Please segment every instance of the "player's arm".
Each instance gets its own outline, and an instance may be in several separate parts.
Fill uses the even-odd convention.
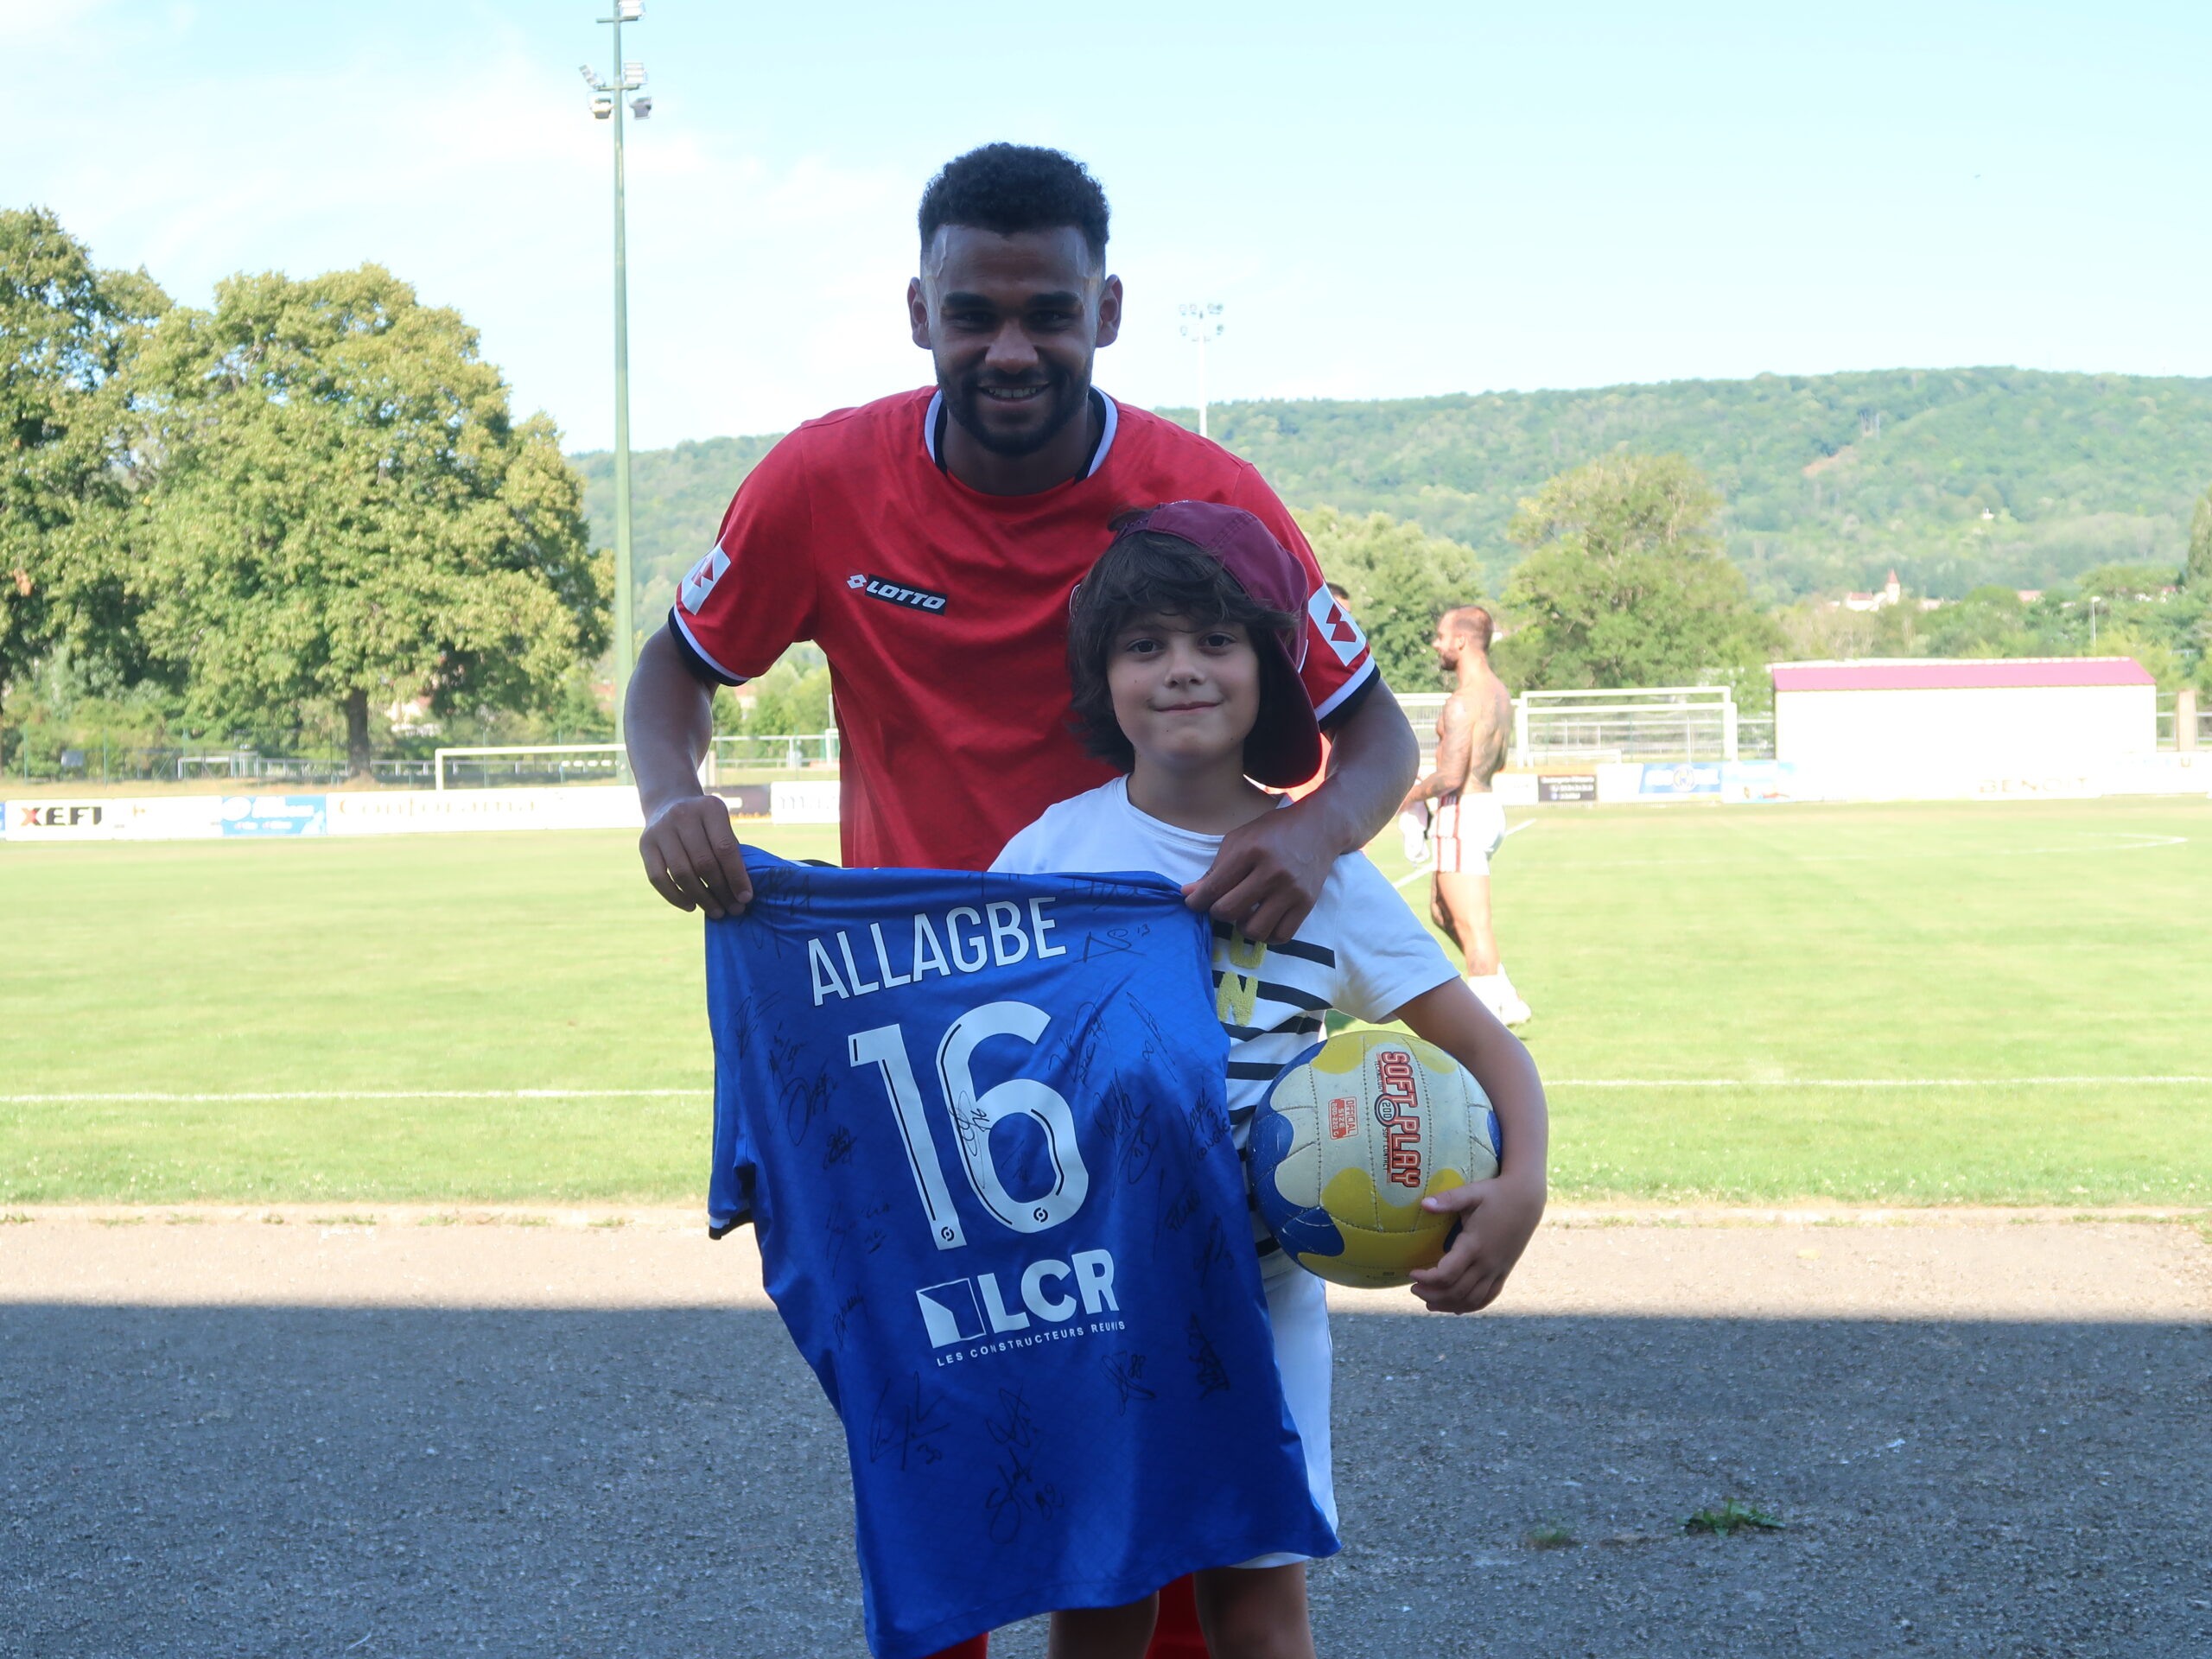
[[[1465,707],[1466,699],[1455,694],[1445,702],[1433,770],[1416,782],[1402,804],[1399,810],[1407,810],[1423,802],[1459,792],[1465,786],[1474,748],[1475,721]]]
[[[626,742],[646,824],[639,843],[649,880],[669,903],[686,911],[702,907],[710,918],[742,912],[752,898],[751,882],[724,802],[702,790],[698,768],[711,741],[713,686],[694,675],[666,627],[649,638],[634,668],[626,704]]]
[[[1401,706],[1378,677],[1347,716],[1331,730],[1330,765],[1324,784],[1303,799],[1234,830],[1225,836],[1205,876],[1185,890],[1189,905],[1241,927],[1249,938],[1282,941],[1291,938],[1315,906],[1336,859],[1364,846],[1394,818],[1418,769],[1419,747]]]
[[[1462,1230],[1436,1267],[1414,1272],[1412,1291],[1431,1311],[1464,1313],[1483,1309],[1497,1298],[1541,1217],[1547,1198],[1548,1112],[1536,1066],[1524,1046],[1456,976],[1414,999],[1395,1014],[1418,1036],[1452,1054],[1477,1077],[1497,1114],[1503,1156],[1497,1175],[1422,1199],[1431,1213],[1459,1215]]]

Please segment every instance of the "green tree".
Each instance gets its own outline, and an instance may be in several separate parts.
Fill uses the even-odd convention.
[[[1619,454],[1592,461],[1555,477],[1521,505],[1509,529],[1512,538],[1529,552],[1508,581],[1505,602],[1522,626],[1495,652],[1508,683],[1540,689],[1609,688],[1694,683],[1744,676],[1780,644],[1774,624],[1751,607],[1745,578],[1722,555],[1713,525],[1723,499],[1698,469],[1681,456]]]
[[[2035,641],[2027,626],[2027,607],[2015,589],[1994,584],[1978,587],[1960,601],[1919,617],[1919,625],[1925,654],[1940,658],[2013,657],[2032,654]]]
[[[168,301],[146,273],[101,270],[52,213],[36,208],[0,211],[0,434],[10,461],[0,481],[0,685],[23,678],[49,652],[66,647],[80,670],[117,684],[143,670],[124,580],[133,469],[121,439],[125,398],[118,374]]]
[[[2191,518],[2185,563],[2181,576],[2181,585],[2198,594],[2212,594],[2212,488],[2209,488],[2196,503]]]
[[[188,708],[213,722],[288,718],[302,703],[328,699],[344,710],[348,759],[358,773],[370,763],[372,708],[428,690],[437,712],[542,707],[555,698],[573,667],[606,645],[606,569],[588,553],[578,479],[560,455],[556,429],[544,415],[512,421],[505,386],[457,312],[419,304],[411,287],[372,264],[296,282],[275,273],[232,278],[219,286],[213,311],[178,308],[164,318],[141,353],[134,386],[149,412],[143,442],[163,456],[149,506],[142,574],[148,642],[185,669]]]
[[[1483,591],[1475,552],[1459,543],[1428,535],[1419,526],[1375,512],[1362,518],[1325,505],[1294,512],[1327,577],[1344,585],[1351,595],[1350,607],[1368,637],[1386,683],[1400,690],[1426,690],[1437,683],[1437,668],[1431,645],[1435,622],[1446,610],[1480,600]]]

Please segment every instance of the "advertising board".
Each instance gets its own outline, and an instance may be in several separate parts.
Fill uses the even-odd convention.
[[[149,798],[119,798],[17,800],[0,804],[0,818],[7,840],[25,842],[41,842],[209,838],[222,834],[221,800],[213,795]]]
[[[1598,798],[1598,779],[1594,771],[1591,772],[1540,774],[1536,780],[1536,800],[1547,804],[1594,804]]]
[[[334,793],[328,797],[328,834],[338,836],[554,829],[639,829],[644,823],[634,786],[593,786],[532,789],[381,791]]]
[[[324,795],[262,795],[222,798],[220,832],[224,836],[320,836],[327,834],[327,817]]]
[[[1643,766],[1637,793],[1643,798],[1717,798],[1722,793],[1722,762],[1648,763]]]
[[[779,781],[770,785],[771,816],[776,824],[832,824],[841,821],[841,789],[837,781]]]

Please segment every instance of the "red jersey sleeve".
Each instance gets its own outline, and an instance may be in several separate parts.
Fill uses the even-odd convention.
[[[715,545],[683,578],[669,621],[700,664],[727,683],[735,684],[765,671],[791,644],[813,637],[816,616],[815,570],[810,482],[798,445],[787,439],[769,452],[741,485],[725,514]]]
[[[1289,512],[1256,472],[1247,466],[1233,503],[1258,517],[1299,561],[1306,571],[1308,595],[1304,624],[1304,647],[1300,674],[1318,719],[1325,722],[1378,674],[1363,630],[1328,590],[1313,551]]]

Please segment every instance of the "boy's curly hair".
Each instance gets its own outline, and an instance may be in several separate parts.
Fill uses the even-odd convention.
[[[1108,677],[1108,664],[1116,637],[1135,619],[1148,616],[1171,617],[1202,628],[1230,622],[1255,636],[1267,629],[1294,636],[1298,618],[1262,606],[1208,552],[1182,537],[1152,530],[1120,534],[1087,574],[1071,598],[1068,648],[1073,715],[1071,728],[1088,752],[1125,773],[1134,769],[1135,750],[1116,719]],[[1270,695],[1268,676],[1262,676],[1262,699]],[[1135,515],[1126,513],[1114,521],[1117,531]]]

